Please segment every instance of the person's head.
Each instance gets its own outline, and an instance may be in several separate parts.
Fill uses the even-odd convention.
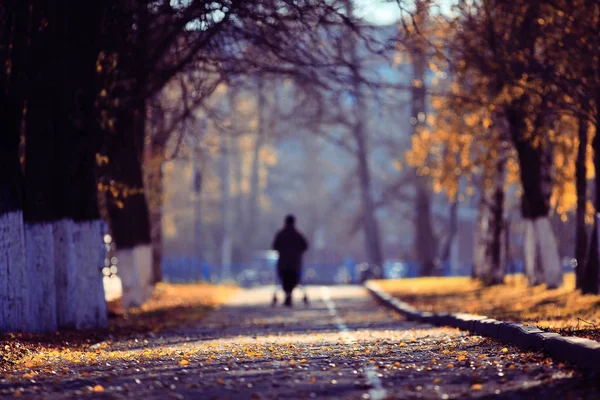
[[[296,220],[294,215],[290,214],[285,217],[285,226],[288,227],[293,227],[295,224],[295,220]]]

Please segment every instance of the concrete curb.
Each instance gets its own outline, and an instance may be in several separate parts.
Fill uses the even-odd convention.
[[[448,314],[424,312],[419,311],[414,307],[403,301],[393,297],[381,290],[376,283],[369,281],[363,284],[369,292],[382,304],[405,316],[409,320],[432,324],[438,326],[448,326],[465,330],[478,335],[498,340],[502,342],[517,346],[525,350],[538,350],[544,352],[554,359],[571,363],[580,368],[600,371],[600,342],[588,339],[576,337],[567,337],[554,333],[545,332],[535,327],[518,323],[500,321],[483,316],[461,313]]]

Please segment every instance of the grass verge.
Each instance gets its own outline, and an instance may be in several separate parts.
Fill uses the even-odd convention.
[[[548,331],[600,340],[600,295],[583,295],[575,289],[575,276],[571,273],[565,275],[564,284],[560,289],[547,290],[544,285],[528,287],[525,277],[521,274],[506,276],[504,284],[488,287],[468,277],[435,277],[377,281],[376,283],[386,292],[416,307],[422,311],[439,312],[466,312],[506,321],[517,321],[530,324]]]

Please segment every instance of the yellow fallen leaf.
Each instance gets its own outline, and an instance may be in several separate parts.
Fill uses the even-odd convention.
[[[401,347],[402,347],[406,346],[406,343],[404,342],[402,342],[398,345]]]
[[[98,384],[93,387],[93,392],[97,393],[104,392],[104,387]]]
[[[433,383],[435,384],[439,384],[441,381],[441,379],[436,377],[436,378],[433,379]]]
[[[466,359],[467,358],[463,355],[461,355],[457,357],[458,362],[459,361],[462,361]]]
[[[474,384],[471,387],[472,390],[481,390],[483,389],[483,385],[478,383]]]
[[[451,352],[450,351],[446,349],[442,351],[442,354],[447,355]]]
[[[303,359],[298,362],[302,363],[306,363],[308,361],[305,359]]]
[[[397,361],[393,364],[397,367],[401,367],[401,363]]]
[[[506,348],[502,348],[501,351],[503,353],[508,353],[509,350],[505,347]]]
[[[186,366],[190,364],[190,362],[188,360],[184,359],[182,360],[178,363],[182,366]]]
[[[452,363],[448,363],[447,366],[447,368],[454,368],[454,364]]]
[[[24,375],[23,373],[23,378],[26,379],[33,379],[34,375],[31,373],[25,373]]]

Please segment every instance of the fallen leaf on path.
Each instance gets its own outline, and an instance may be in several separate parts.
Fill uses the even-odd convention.
[[[93,387],[92,391],[96,393],[104,392],[104,388],[103,386],[98,384]]]

